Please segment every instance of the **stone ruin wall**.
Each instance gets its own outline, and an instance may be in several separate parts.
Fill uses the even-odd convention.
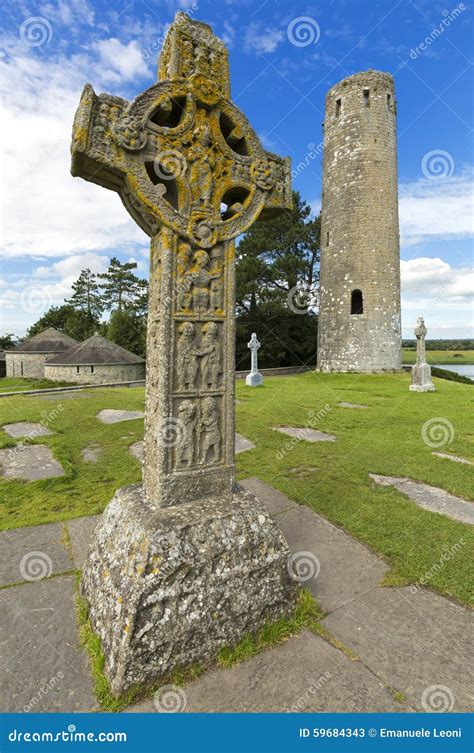
[[[318,353],[318,368],[323,371],[373,371],[401,369],[400,271],[396,139],[396,105],[393,79],[389,74],[370,71],[352,76],[339,83],[328,92],[326,100],[321,239],[321,288]],[[351,314],[351,293],[356,289],[363,292],[363,314]]]

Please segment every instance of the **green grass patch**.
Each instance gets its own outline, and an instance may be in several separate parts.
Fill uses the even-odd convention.
[[[73,386],[73,383],[67,382],[58,382],[42,378],[41,379],[10,377],[2,377],[0,380],[0,392],[21,391],[36,389],[41,389],[56,388],[64,386]]]
[[[426,350],[426,359],[429,364],[436,365],[474,365],[474,350]],[[402,359],[404,364],[414,364],[416,361],[416,348],[402,348]]]
[[[257,476],[301,504],[305,504],[383,556],[390,568],[385,582],[394,586],[425,581],[433,588],[462,602],[473,602],[472,571],[469,555],[474,545],[473,528],[422,509],[397,490],[374,485],[368,473],[408,477],[438,487],[469,500],[474,499],[473,467],[432,456],[436,448],[474,461],[474,435],[471,418],[474,410],[474,391],[471,386],[434,378],[436,393],[411,393],[409,373],[377,375],[308,373],[296,376],[267,378],[263,387],[250,389],[242,380],[237,380],[237,430],[256,444],[256,448],[237,455],[239,479]],[[43,400],[38,396],[14,396],[1,399],[3,424],[15,421],[41,421],[61,404],[49,426],[55,434],[36,438],[35,442],[49,445],[67,473],[61,478],[28,483],[0,478],[0,527],[4,529],[57,521],[102,512],[117,488],[141,480],[140,464],[128,453],[128,446],[143,437],[143,419],[104,426],[95,416],[103,408],[144,410],[144,389],[138,387],[96,389],[86,398]],[[337,436],[335,443],[298,441],[272,430],[278,425],[309,426]],[[422,439],[423,426],[440,416],[448,425],[447,443],[440,447],[431,447]],[[94,443],[103,451],[97,464],[83,461],[81,449]],[[367,410],[338,408],[341,401],[369,405]],[[447,563],[440,558],[462,539],[464,543]],[[14,441],[0,430],[0,447],[13,446]]]
[[[104,672],[105,660],[99,637],[93,631],[89,617],[87,602],[79,594],[76,598],[76,608],[80,631],[80,643],[88,655],[94,684],[94,693],[103,711],[117,712],[150,696],[165,685],[182,686],[194,680],[213,665],[206,667],[196,664],[186,668],[178,669],[153,684],[135,686],[119,697],[113,695]],[[309,591],[303,590],[294,613],[287,619],[282,619],[272,623],[268,623],[254,636],[250,635],[242,640],[234,649],[222,648],[216,660],[216,666],[228,668],[253,657],[262,651],[276,646],[305,629],[315,629],[322,614],[315,603]]]

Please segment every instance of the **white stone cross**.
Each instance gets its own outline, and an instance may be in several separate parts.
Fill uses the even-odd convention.
[[[248,347],[251,352],[251,370],[246,379],[246,386],[261,386],[263,383],[263,376],[258,371],[258,358],[257,353],[259,348],[261,347],[261,343],[258,341],[256,333],[252,333],[250,341],[248,343]]]
[[[412,368],[412,382],[410,386],[410,391],[420,392],[435,391],[431,376],[431,367],[426,363],[425,344],[425,340],[427,332],[423,317],[418,317],[416,326],[414,332],[417,342],[417,352],[416,363]]]

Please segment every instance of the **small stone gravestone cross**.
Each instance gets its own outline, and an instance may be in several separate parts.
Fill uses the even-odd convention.
[[[287,570],[288,545],[260,502],[235,484],[234,447],[235,312],[234,240],[257,219],[291,206],[290,162],[264,150],[247,120],[231,101],[227,50],[209,27],[179,12],[168,32],[159,61],[159,81],[130,102],[107,94],[96,95],[90,85],[86,85],[74,121],[72,148],[72,173],[117,192],[133,219],[151,238],[150,284],[147,341],[147,375],[143,483],[120,489],[106,510],[94,538],[81,586],[105,655],[105,670],[114,693],[121,693],[135,683],[152,682],[177,667],[213,659],[223,645],[234,645],[249,631],[292,611],[298,591]]]
[[[251,371],[246,377],[246,382],[247,386],[259,386],[263,384],[263,376],[258,371],[258,350],[261,346],[261,345],[257,338],[256,333],[252,333],[248,346],[251,352]]]
[[[417,352],[416,363],[412,368],[412,383],[409,390],[421,392],[430,391],[435,391],[431,376],[431,367],[426,361],[425,339],[427,332],[423,317],[418,317],[416,326],[414,330],[417,342]]]

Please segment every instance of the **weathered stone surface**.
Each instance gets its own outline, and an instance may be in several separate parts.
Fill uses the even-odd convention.
[[[342,402],[338,403],[339,407],[347,408],[360,409],[367,409],[369,406],[362,404],[357,404],[349,402]]]
[[[425,484],[424,483],[405,478],[389,477],[376,474],[369,474],[372,479],[378,484],[384,486],[393,486],[399,491],[405,494],[413,501],[422,508],[445,515],[456,521],[473,525],[474,523],[474,503],[455,496],[442,489]]]
[[[62,524],[56,523],[32,527],[13,529],[0,532],[0,587],[25,581],[34,581],[69,571],[73,568],[73,563],[63,543],[63,537]]]
[[[6,478],[17,478],[32,481],[56,477],[64,475],[64,470],[61,465],[54,457],[50,448],[45,445],[18,445],[14,448],[0,449],[0,458],[1,474]]]
[[[470,465],[474,465],[473,462],[465,458],[447,453],[433,451],[432,454],[436,456],[444,459],[448,459],[454,462]]]
[[[76,578],[72,575],[40,581],[6,589],[0,590],[0,630],[2,637],[0,644],[0,711],[29,713],[98,711],[98,704],[93,695],[93,683],[85,652],[79,650],[79,634],[75,611]]]
[[[256,448],[253,442],[242,435],[236,432],[235,435],[235,452],[236,454]]]
[[[326,97],[324,129],[324,153],[320,285],[320,307],[318,333],[318,368],[322,371],[372,371],[397,370],[401,368],[400,268],[397,179],[396,107],[393,77],[386,73],[371,70],[347,77],[331,88]]]
[[[167,34],[159,63],[159,81],[130,102],[105,94],[98,96],[86,85],[73,123],[72,172],[117,192],[133,218],[151,238],[143,485],[118,491],[95,535],[82,586],[106,656],[106,670],[115,692],[158,677],[181,664],[208,661],[224,643],[231,644],[269,619],[287,614],[294,604],[297,590],[287,570],[288,546],[261,504],[245,492],[235,492],[235,237],[260,218],[291,207],[290,162],[264,150],[247,120],[230,100],[228,58],[224,44],[213,35],[211,28],[179,12]]]
[[[258,350],[261,346],[261,344],[257,338],[256,333],[252,333],[248,346],[251,352],[251,371],[246,377],[246,385],[254,387],[262,385],[264,380],[262,374],[259,373],[258,368]]]
[[[133,411],[110,409],[103,409],[97,414],[97,418],[103,423],[112,424],[135,419],[144,418],[145,413],[138,411]]]
[[[359,661],[353,661],[321,638],[305,630],[303,633],[271,651],[265,651],[252,659],[227,670],[214,670],[185,687],[186,701],[185,712],[246,713],[271,712],[303,713],[314,712],[344,712],[349,713],[410,711],[410,706],[396,702],[382,682]],[[157,712],[152,698],[128,708],[127,712],[140,713]]]
[[[100,637],[106,658],[106,671],[114,692],[122,692],[133,684],[153,681],[175,667],[213,659],[223,645],[234,645],[246,634],[257,630],[265,621],[289,614],[295,605],[299,589],[287,571],[288,547],[280,531],[261,502],[244,490],[236,491],[230,499],[220,497],[159,509],[148,503],[141,485],[137,484],[118,491],[104,513],[95,535],[81,584],[82,592],[89,602],[93,627]]]
[[[74,565],[76,569],[82,569],[85,563],[94,531],[102,515],[95,515],[93,516],[86,516],[77,518],[67,521],[66,525],[69,535]]]
[[[390,588],[375,589],[328,615],[323,621],[324,626],[347,646],[384,682],[406,694],[409,702],[419,711],[451,711],[466,712],[474,710],[471,667],[474,650],[472,623],[472,611],[430,591],[412,586],[398,589]],[[424,692],[438,685],[444,686],[436,706],[436,696],[431,706],[428,691],[423,705]]]
[[[281,426],[274,429],[298,440],[313,442],[326,441],[335,442],[337,438],[333,435],[306,427],[289,427]]]
[[[48,427],[41,424],[41,423],[21,422],[3,425],[3,430],[10,436],[15,438],[26,437],[32,439],[38,436],[43,436],[52,435],[53,433]]]
[[[431,376],[431,368],[426,361],[425,344],[425,340],[427,332],[423,317],[418,317],[416,326],[414,331],[417,343],[417,350],[416,363],[412,368],[412,382],[410,386],[410,391],[422,392],[435,391]]]
[[[98,444],[93,444],[81,450],[81,454],[84,461],[92,463],[97,463],[99,459],[102,452],[102,448]]]

